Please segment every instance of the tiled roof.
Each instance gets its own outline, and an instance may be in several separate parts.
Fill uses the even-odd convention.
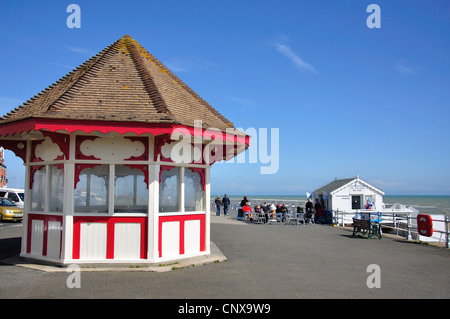
[[[354,180],[356,179],[354,178],[350,178],[348,179],[337,179],[315,190],[314,192],[319,192],[317,193],[323,192],[330,193],[335,190],[349,183]]]
[[[331,193],[352,182],[356,180],[357,180],[370,187],[377,190],[382,193],[384,194],[384,192],[380,189],[379,188],[374,186],[363,180],[358,176],[357,177],[342,179],[337,179],[337,178],[331,182],[315,190],[314,191],[314,192],[321,193],[325,192],[326,193]]]
[[[222,130],[234,126],[229,121],[206,102],[130,36],[127,35],[121,38],[56,82],[17,108],[0,118],[0,124],[31,118],[39,118],[108,121],[116,121],[177,124],[194,126],[194,120],[202,120],[203,128],[213,127]]]

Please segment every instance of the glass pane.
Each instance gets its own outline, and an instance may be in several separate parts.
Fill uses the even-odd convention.
[[[159,187],[159,212],[179,212],[179,189],[178,180],[179,168],[173,168],[169,170],[164,170],[161,175],[161,181]]]
[[[58,168],[54,166],[50,166],[51,170],[50,191],[50,212],[63,212],[64,190],[64,170]]]
[[[38,170],[34,171],[33,177],[33,181],[31,193],[31,211],[44,211],[44,207],[46,192],[46,167],[44,166]]]
[[[75,190],[75,212],[96,213],[108,213],[108,201],[109,191],[108,187],[109,183],[109,165],[99,165],[92,168],[86,168],[81,171],[79,177],[80,179]]]
[[[185,211],[203,211],[203,189],[201,177],[200,173],[195,172],[188,168],[186,168],[185,171],[184,181],[185,197]]]
[[[114,212],[135,212],[146,213],[148,210],[148,190],[146,185],[144,172],[140,169],[133,169],[127,166],[121,165],[116,165],[115,170],[115,179]]]

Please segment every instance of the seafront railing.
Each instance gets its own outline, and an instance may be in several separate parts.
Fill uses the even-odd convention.
[[[306,200],[285,200],[265,198],[263,199],[257,199],[259,198],[254,199],[252,198],[250,202],[250,206],[253,208],[257,205],[262,205],[266,202],[270,204],[275,204],[273,205],[281,204],[279,205],[286,204],[287,207],[288,205],[289,211],[295,211],[298,206],[304,207],[306,202]],[[233,211],[237,211],[237,210],[240,206],[242,199],[231,199],[229,209]],[[214,199],[213,197],[210,201],[211,211],[215,211],[215,204]]]
[[[394,233],[398,236],[403,237],[408,240],[419,239],[420,234],[417,225],[417,217],[412,215],[410,211],[381,211],[359,210],[355,212],[348,212],[336,210],[332,212],[332,220],[333,224],[339,227],[343,227],[352,223],[354,218],[360,218],[361,214],[369,214],[371,219],[380,223],[382,229],[387,230]],[[433,224],[433,241],[444,242],[447,249],[450,246],[449,239],[449,227],[450,219],[447,215],[443,214],[438,217],[431,215]]]
[[[338,227],[350,226],[353,222],[353,218],[360,218],[362,213],[369,214],[371,219],[380,223],[383,231],[391,233],[397,236],[403,237],[408,240],[415,240],[419,239],[419,231],[417,227],[417,221],[416,217],[412,215],[411,211],[405,210],[382,210],[378,211],[368,210],[358,210],[355,212],[350,212],[335,210],[325,216],[328,222]],[[450,248],[450,228],[449,226],[450,220],[449,216],[443,214],[438,217],[432,215],[433,227],[433,241],[444,242],[446,248]],[[266,202],[270,204],[281,204],[285,203],[290,212],[296,212],[298,206],[305,207],[306,200],[289,200],[269,199],[251,199],[250,204],[252,208],[257,204],[261,205]],[[230,202],[229,211],[236,213],[240,205],[241,199],[232,199]],[[213,198],[210,202],[211,208],[211,212],[215,212],[215,204]]]

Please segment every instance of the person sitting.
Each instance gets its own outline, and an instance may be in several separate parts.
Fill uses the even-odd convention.
[[[276,206],[276,212],[277,214],[283,212],[281,210],[281,206],[282,205],[278,204]]]
[[[245,216],[247,216],[247,218],[251,221],[253,220],[252,211],[251,206],[250,208],[248,201],[242,208],[243,211]]]
[[[256,217],[262,216],[264,219],[264,223],[266,219],[266,215],[265,213],[261,207],[260,205],[256,205],[254,209],[254,212],[257,214]]]
[[[276,207],[276,219],[279,221],[284,221],[284,215],[282,211],[282,206],[279,204],[277,204]]]
[[[286,214],[288,214],[289,213],[288,208],[284,202],[283,204],[280,208],[281,218],[281,220],[283,223],[286,219]]]
[[[281,207],[281,212],[283,213],[283,217],[287,212],[288,214],[288,208],[284,202],[283,205]]]

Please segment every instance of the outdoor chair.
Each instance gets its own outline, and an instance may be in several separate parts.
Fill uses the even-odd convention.
[[[296,215],[293,213],[291,213],[289,212],[285,214],[285,224],[291,224],[291,223],[296,225],[298,224],[298,220]]]
[[[253,215],[253,222],[257,224],[264,224],[265,222],[265,214],[263,213],[254,212]]]
[[[297,223],[300,224],[300,222],[303,223],[304,226],[306,223],[305,218],[305,214],[303,213],[297,213]]]
[[[311,214],[305,213],[304,219],[305,221],[305,223],[314,224],[315,224],[314,219],[314,214]]]
[[[281,213],[276,213],[276,221],[281,223],[283,220],[283,214]]]

